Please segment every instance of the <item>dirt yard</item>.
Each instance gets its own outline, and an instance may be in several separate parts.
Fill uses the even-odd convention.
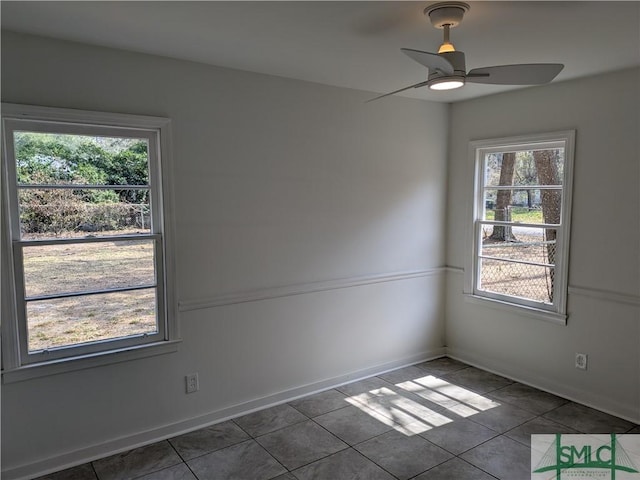
[[[50,245],[24,248],[25,292],[28,298],[144,286],[152,287],[138,290],[35,300],[27,302],[28,334],[29,351],[35,351],[63,346],[156,332],[155,300],[155,281],[153,241],[147,239],[140,241],[129,241],[90,243],[67,245]]]

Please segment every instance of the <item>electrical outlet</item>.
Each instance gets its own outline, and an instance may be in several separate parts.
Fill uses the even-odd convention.
[[[185,376],[186,386],[186,394],[193,393],[199,390],[199,384],[198,373],[192,373],[194,374],[189,374]]]
[[[577,369],[586,370],[587,368],[587,362],[588,358],[587,354],[583,353],[576,353],[575,358],[575,366]]]

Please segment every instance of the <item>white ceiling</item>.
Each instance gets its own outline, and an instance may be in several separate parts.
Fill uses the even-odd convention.
[[[4,29],[165,56],[379,93],[395,90],[426,79],[426,69],[400,53],[402,47],[436,52],[443,32],[432,27],[422,13],[425,6],[435,2],[363,1],[259,1],[255,2],[179,1],[105,1],[3,1],[1,5],[1,22]],[[461,25],[452,30],[451,36],[456,48],[466,53],[467,69],[495,65],[519,63],[564,63],[565,67],[555,82],[640,65],[640,2],[579,1],[553,2],[496,1],[492,2],[473,2]],[[425,88],[408,90],[404,95],[436,101],[452,102],[515,88],[489,85],[467,85],[462,89],[449,92],[432,92]]]

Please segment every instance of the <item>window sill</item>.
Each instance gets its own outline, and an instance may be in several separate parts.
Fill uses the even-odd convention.
[[[546,310],[493,299],[465,293],[464,297],[466,302],[516,314],[565,326],[567,325],[567,315]]]
[[[53,375],[106,365],[176,352],[182,340],[170,340],[149,344],[81,356],[25,365],[9,370],[2,371],[2,384],[18,382]]]

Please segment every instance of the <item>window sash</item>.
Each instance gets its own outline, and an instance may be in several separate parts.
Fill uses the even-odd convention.
[[[556,312],[560,310],[565,295],[557,295],[558,291],[567,290],[558,283],[558,277],[554,277],[553,301],[548,303],[538,301],[528,298],[494,292],[481,288],[482,265],[481,258],[533,266],[533,262],[510,260],[498,257],[494,258],[482,254],[482,226],[500,226],[534,228],[541,230],[550,229],[556,230],[556,264],[535,264],[535,266],[554,268],[554,273],[559,265],[563,265],[564,259],[559,257],[559,253],[562,249],[563,228],[562,223],[563,214],[561,214],[561,222],[557,224],[539,224],[519,223],[511,221],[495,221],[483,220],[477,217],[475,221],[474,264],[475,264],[473,280],[473,294],[493,299]],[[476,211],[479,216],[483,215],[484,196],[481,196]],[[561,211],[564,212],[564,205],[561,205]]]
[[[508,138],[473,141],[470,144],[470,156],[475,164],[474,188],[475,194],[473,200],[470,247],[465,260],[467,273],[464,291],[468,294],[535,310],[541,310],[565,314],[567,290],[569,226],[570,220],[573,162],[573,155],[575,139],[575,131],[568,131],[547,133]],[[531,227],[543,230],[556,229],[556,263],[553,267],[554,271],[554,292],[552,304],[539,302],[525,298],[495,293],[477,288],[481,277],[482,227],[494,225],[512,227]],[[519,152],[564,149],[564,162],[560,185],[485,185],[485,176],[484,172],[487,156],[492,153]],[[485,202],[485,191],[498,189],[516,191],[540,189],[541,190],[562,190],[562,197],[559,224],[534,224],[505,221],[484,220]]]
[[[163,234],[163,220],[164,216],[160,172],[160,120],[165,124],[166,120],[142,117],[67,111],[37,107],[31,109],[44,112],[41,119],[3,117],[3,129],[5,156],[4,183],[7,187],[5,194],[8,207],[9,230],[12,260],[13,298],[12,302],[16,321],[3,322],[4,345],[10,344],[9,352],[4,356],[2,367],[6,370],[21,366],[120,350],[168,340],[175,337],[177,331],[174,325],[170,329],[168,322],[166,280],[164,258],[165,241]],[[64,243],[75,244],[89,242],[133,240],[154,240],[156,283],[149,287],[155,290],[156,301],[155,310],[157,332],[59,347],[37,352],[28,352],[28,328],[26,310],[27,302],[35,300],[26,298],[25,292],[22,250],[23,246]],[[150,190],[149,202],[151,226],[150,234],[130,235],[39,240],[21,240],[20,235],[20,221],[18,191],[25,189],[38,188],[42,189],[44,185],[18,184],[16,172],[16,160],[13,133],[17,131],[141,139],[147,139],[149,179],[148,185],[94,185],[60,184],[47,186],[56,189],[125,189],[132,188]],[[73,117],[77,115],[89,119],[93,117],[107,118],[106,123],[99,122],[91,123],[69,121],[63,117]],[[158,123],[158,127],[118,126],[117,122],[127,124],[129,119],[134,123]],[[104,293],[96,290],[83,293],[90,294]],[[107,120],[113,116],[115,127]],[[52,118],[46,118],[49,111],[53,112]],[[134,287],[123,290],[134,291]]]

